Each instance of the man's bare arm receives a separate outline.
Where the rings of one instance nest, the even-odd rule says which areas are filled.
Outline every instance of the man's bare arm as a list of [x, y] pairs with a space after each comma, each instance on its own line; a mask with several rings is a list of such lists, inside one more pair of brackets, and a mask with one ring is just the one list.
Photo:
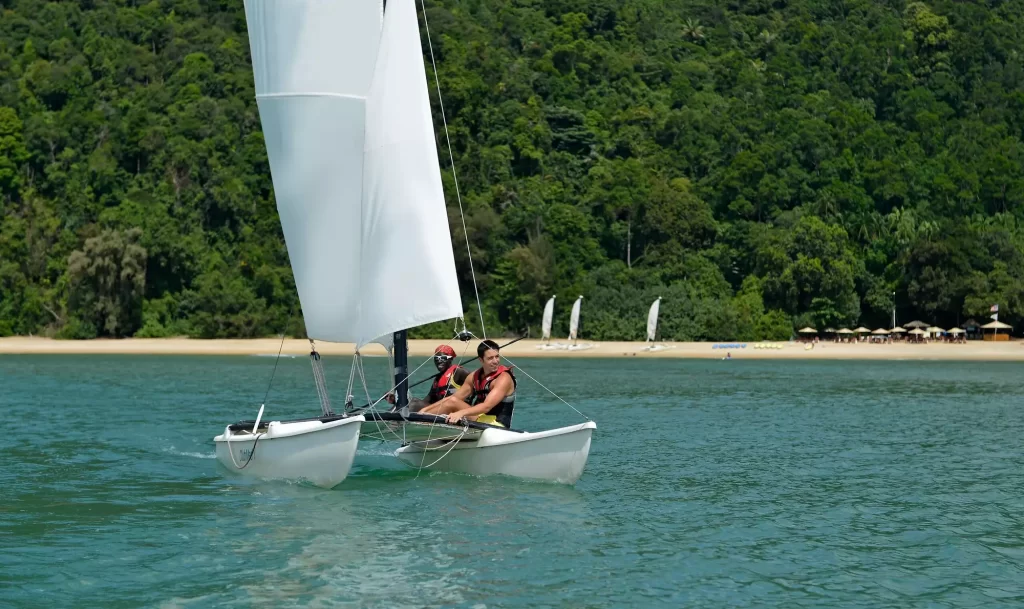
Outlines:
[[513, 385], [511, 377], [507, 374], [503, 374], [493, 382], [492, 388], [484, 402], [475, 406], [468, 406], [449, 415], [449, 422], [455, 422], [464, 417], [472, 417], [487, 413], [510, 393], [513, 389]]

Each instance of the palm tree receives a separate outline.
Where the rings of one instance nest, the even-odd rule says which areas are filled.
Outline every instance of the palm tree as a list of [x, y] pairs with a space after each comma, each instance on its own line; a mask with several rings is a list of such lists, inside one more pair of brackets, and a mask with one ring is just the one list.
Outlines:
[[698, 43], [704, 40], [704, 32], [699, 20], [687, 18], [682, 31], [683, 37], [693, 42]]

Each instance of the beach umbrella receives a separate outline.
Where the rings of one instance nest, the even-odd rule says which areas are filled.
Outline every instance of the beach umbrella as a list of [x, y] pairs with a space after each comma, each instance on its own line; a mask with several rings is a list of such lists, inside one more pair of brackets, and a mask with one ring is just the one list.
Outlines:
[[889, 332], [894, 333], [905, 333], [906, 331], [904, 328], [900, 327], [895, 327]]
[[842, 328], [837, 332], [840, 334], [850, 334], [855, 333], [847, 328]]
[[811, 327], [806, 327], [797, 331], [800, 333], [817, 333], [817, 330]]
[[928, 326], [927, 324], [918, 320], [916, 320], [904, 325], [905, 327], [914, 328], [914, 329], [925, 328]]
[[881, 328], [880, 328], [873, 331], [872, 334], [877, 335], [884, 335], [889, 333], [889, 331]]
[[930, 333], [937, 334], [945, 332], [945, 330], [941, 328], [933, 326], [926, 329], [927, 332]]
[[1012, 329], [1012, 326], [999, 321], [994, 321], [984, 325], [980, 328], [987, 329]]
[[854, 330], [853, 332], [858, 333], [868, 333], [872, 332], [867, 328], [862, 326]]
[[[996, 320], [982, 326], [981, 327], [982, 329], [987, 330], [993, 330], [994, 334], [998, 335], [998, 329], [1012, 329], [1012, 326], [1002, 322]], [[996, 340], [999, 338], [996, 335]]]
[[919, 328], [915, 328], [909, 332], [909, 334], [921, 336], [919, 335], [924, 335], [927, 333]]
[[957, 335], [966, 333], [964, 332], [966, 331], [960, 328], [956, 327], [949, 330], [949, 333], [952, 334]]

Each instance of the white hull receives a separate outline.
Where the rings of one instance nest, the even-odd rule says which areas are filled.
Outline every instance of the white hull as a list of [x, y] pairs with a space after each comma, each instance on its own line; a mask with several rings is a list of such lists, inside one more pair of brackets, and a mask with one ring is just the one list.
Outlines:
[[[254, 435], [246, 431], [233, 432], [227, 427], [223, 434], [215, 437], [216, 453], [219, 462], [231, 472], [268, 479], [306, 480], [322, 488], [332, 488], [344, 480], [350, 471], [358, 443], [361, 423], [365, 420], [362, 415], [323, 423], [318, 420], [290, 422], [270, 421], [265, 433], [258, 432]], [[255, 455], [250, 459], [255, 444]]]
[[484, 430], [478, 439], [457, 441], [436, 440], [412, 443], [397, 450], [395, 456], [414, 467], [478, 475], [502, 474], [511, 476], [569, 484], [574, 484], [582, 474], [588, 458], [592, 432], [597, 427], [593, 421], [580, 424], [536, 433], [519, 433], [495, 428]]

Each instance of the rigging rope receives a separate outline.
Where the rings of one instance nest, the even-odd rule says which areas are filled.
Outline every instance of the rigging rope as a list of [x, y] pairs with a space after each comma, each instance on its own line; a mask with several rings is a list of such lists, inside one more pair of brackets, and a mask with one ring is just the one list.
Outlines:
[[227, 444], [227, 449], [232, 462], [238, 470], [242, 470], [247, 467], [255, 456], [258, 443], [261, 438], [267, 434], [265, 433], [256, 434], [253, 442], [253, 447], [245, 464], [239, 465], [233, 454], [233, 451], [231, 447], [231, 438], [234, 434], [234, 432], [229, 432], [231, 435], [224, 437]]
[[352, 410], [354, 396], [352, 392], [353, 390], [357, 364], [357, 360], [354, 356], [350, 370], [350, 376], [346, 392], [345, 412], [348, 412]]
[[434, 466], [447, 456], [454, 449], [469, 430], [469, 428], [467, 428], [461, 432], [458, 437], [448, 441], [447, 445], [449, 446], [448, 450], [440, 457], [428, 465], [423, 465], [422, 463], [425, 458], [428, 451], [434, 450], [438, 450], [446, 444], [442, 444], [436, 448], [431, 448], [426, 444], [422, 445], [423, 449], [420, 465], [418, 468], [416, 479], [424, 469], [428, 469]]
[[320, 354], [316, 351], [314, 341], [310, 339], [311, 348], [310, 357], [315, 383], [322, 408], [323, 416], [333, 416], [330, 403], [329, 397], [325, 383], [325, 378], [322, 364]]
[[[373, 409], [382, 401], [386, 399], [388, 395], [397, 389], [398, 384], [395, 384], [379, 398], [366, 406], [356, 410]], [[426, 359], [406, 376], [410, 377], [414, 376], [423, 366], [433, 361], [433, 356]], [[450, 344], [459, 338], [456, 336], [449, 340], [446, 344]]]
[[520, 366], [506, 356], [502, 355], [501, 357], [513, 364], [514, 367], [536, 383], [560, 401], [588, 421], [592, 420], [588, 416], [578, 410], [557, 394], [527, 372]]
[[[427, 37], [428, 46], [441, 113], [452, 170], [453, 177], [470, 265], [471, 272], [483, 339], [487, 338], [479, 292], [476, 279], [468, 233], [455, 167], [449, 132], [445, 115], [442, 96], [426, 11], [425, 0], [420, 0], [421, 9], [423, 14], [425, 32]], [[529, 378], [588, 421], [592, 420], [567, 402], [520, 367], [519, 369]], [[503, 356], [507, 360], [515, 365], [510, 358]], [[465, 323], [463, 319], [463, 326], [465, 330]]]
[[[238, 470], [242, 470], [246, 468], [255, 456], [258, 442], [266, 433], [256, 434], [254, 428], [254, 440], [253, 447], [245, 464], [239, 465], [234, 456], [231, 445], [234, 432], [228, 431], [225, 440], [228, 452], [232, 462]], [[270, 380], [262, 402], [260, 414], [262, 414], [265, 404], [270, 392], [283, 349], [283, 344], [286, 336], [282, 334], [279, 349]]]
[[[367, 405], [353, 410], [349, 414], [357, 414], [365, 410], [369, 410], [375, 412], [377, 405], [383, 401], [393, 392], [397, 389], [398, 384], [395, 384], [380, 397], [374, 401], [370, 398], [369, 393], [367, 388]], [[405, 429], [403, 424], [402, 430], [403, 434], [400, 436], [391, 426], [387, 425], [382, 426], [380, 422], [374, 419], [377, 435], [373, 437], [382, 441], [386, 441], [384, 430], [389, 431], [396, 439], [404, 444], [405, 440], [404, 435]], [[410, 372], [408, 376], [412, 377], [425, 365], [433, 361], [433, 356], [426, 359]], [[457, 336], [446, 343], [448, 344], [457, 339]], [[363, 379], [365, 389], [365, 379]]]
[[276, 372], [283, 348], [283, 344], [286, 336], [282, 333], [279, 349], [270, 380], [263, 400], [261, 405], [265, 405], [266, 400], [269, 395]]
[[538, 380], [530, 375], [527, 371], [505, 355], [501, 355], [501, 358], [506, 360], [512, 364], [517, 369], [553, 396], [588, 421], [592, 420], [588, 416], [583, 413], [570, 404], [565, 400]]
[[372, 399], [369, 392], [368, 387], [365, 376], [365, 371], [363, 365], [363, 359], [361, 353], [357, 350], [356, 355], [358, 363], [358, 369], [360, 381], [363, 386], [366, 397], [368, 402]]
[[444, 129], [451, 165], [453, 178], [467, 250], [476, 301], [480, 318], [481, 331], [484, 337], [487, 336], [480, 297], [476, 279], [468, 233], [458, 182], [448, 127], [444, 110], [443, 101], [429, 27], [424, 0], [420, 0], [430, 56]]

